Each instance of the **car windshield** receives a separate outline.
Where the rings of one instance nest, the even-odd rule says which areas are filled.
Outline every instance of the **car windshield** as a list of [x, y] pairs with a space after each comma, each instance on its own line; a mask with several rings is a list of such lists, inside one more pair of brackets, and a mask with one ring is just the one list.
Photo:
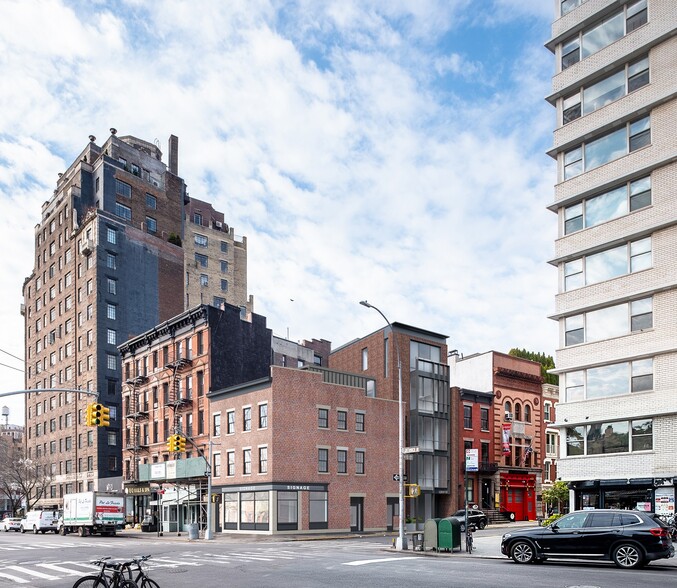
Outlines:
[[464, 510], [460, 510], [456, 512], [451, 516], [465, 516], [465, 512]]

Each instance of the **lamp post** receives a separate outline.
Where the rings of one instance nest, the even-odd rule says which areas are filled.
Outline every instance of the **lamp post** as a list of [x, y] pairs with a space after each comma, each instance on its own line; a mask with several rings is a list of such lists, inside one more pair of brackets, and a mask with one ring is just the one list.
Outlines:
[[378, 312], [386, 322], [390, 328], [394, 338], [397, 356], [398, 380], [399, 429], [398, 459], [399, 467], [398, 473], [399, 497], [399, 526], [398, 537], [396, 543], [396, 550], [407, 550], [407, 543], [404, 531], [404, 458], [403, 452], [404, 446], [404, 424], [403, 411], [402, 388], [402, 369], [399, 345], [395, 336], [390, 322], [380, 309], [364, 300], [359, 303], [368, 308], [372, 308]]

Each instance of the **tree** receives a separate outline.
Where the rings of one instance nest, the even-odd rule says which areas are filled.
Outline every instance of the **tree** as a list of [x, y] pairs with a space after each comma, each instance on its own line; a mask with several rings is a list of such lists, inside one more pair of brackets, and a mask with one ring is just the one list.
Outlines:
[[551, 507], [557, 504], [557, 509], [559, 513], [563, 513], [563, 506], [568, 508], [569, 496], [569, 489], [567, 483], [561, 480], [555, 482], [552, 487], [542, 491], [542, 499], [544, 503]]
[[182, 246], [182, 242], [180, 236], [174, 233], [170, 233], [167, 240], [171, 243], [180, 247]]
[[545, 383], [556, 385], [558, 385], [558, 376], [554, 374], [551, 374], [546, 370], [555, 369], [555, 363], [553, 357], [540, 352], [532, 352], [525, 349], [512, 348], [509, 352], [509, 355], [537, 362], [541, 364], [541, 374]]
[[15, 442], [9, 437], [0, 437], [0, 493], [5, 494], [9, 499], [13, 513], [15, 515], [25, 501], [26, 512], [32, 509], [39, 500], [46, 497], [47, 489], [52, 481], [49, 470], [49, 465], [40, 458], [32, 459], [24, 457], [23, 447]]

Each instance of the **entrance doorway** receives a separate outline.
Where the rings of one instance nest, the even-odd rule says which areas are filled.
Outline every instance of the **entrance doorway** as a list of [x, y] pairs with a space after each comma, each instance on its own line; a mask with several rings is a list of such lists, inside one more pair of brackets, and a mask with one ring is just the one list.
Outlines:
[[363, 497], [350, 497], [350, 528], [351, 532], [363, 532]]
[[492, 509], [494, 506], [494, 499], [491, 484], [491, 480], [485, 480], [482, 480], [481, 495], [481, 506], [483, 510]]
[[395, 518], [398, 518], [398, 527], [399, 525], [399, 501], [398, 497], [387, 497], [387, 524], [386, 531], [393, 531], [395, 527]]

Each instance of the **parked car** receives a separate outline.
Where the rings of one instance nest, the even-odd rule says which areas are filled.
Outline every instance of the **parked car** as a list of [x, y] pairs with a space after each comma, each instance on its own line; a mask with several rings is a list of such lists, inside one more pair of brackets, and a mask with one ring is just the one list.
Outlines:
[[[467, 519], [469, 524], [474, 524], [479, 529], [484, 529], [488, 524], [488, 517], [483, 511], [476, 509], [468, 509], [468, 515]], [[466, 511], [462, 509], [457, 511], [450, 517], [458, 520], [461, 526], [460, 528], [461, 532], [465, 532], [465, 523], [466, 519], [465, 514]]]
[[598, 509], [594, 510], [575, 511], [559, 519], [546, 527], [528, 528], [512, 531], [503, 535], [500, 551], [518, 563], [541, 562], [549, 558], [563, 558], [611, 560], [620, 568], [638, 568], [654, 560], [673, 557], [674, 549], [668, 526], [653, 513], [624, 510]]
[[21, 527], [21, 518], [15, 517], [6, 516], [0, 523], [0, 527], [6, 532], [11, 530], [19, 532]]
[[57, 525], [59, 514], [57, 511], [43, 510], [34, 510], [28, 512], [25, 517], [21, 520], [20, 527], [21, 532], [31, 531], [36, 534], [39, 532], [43, 533], [50, 531], [57, 532]]

